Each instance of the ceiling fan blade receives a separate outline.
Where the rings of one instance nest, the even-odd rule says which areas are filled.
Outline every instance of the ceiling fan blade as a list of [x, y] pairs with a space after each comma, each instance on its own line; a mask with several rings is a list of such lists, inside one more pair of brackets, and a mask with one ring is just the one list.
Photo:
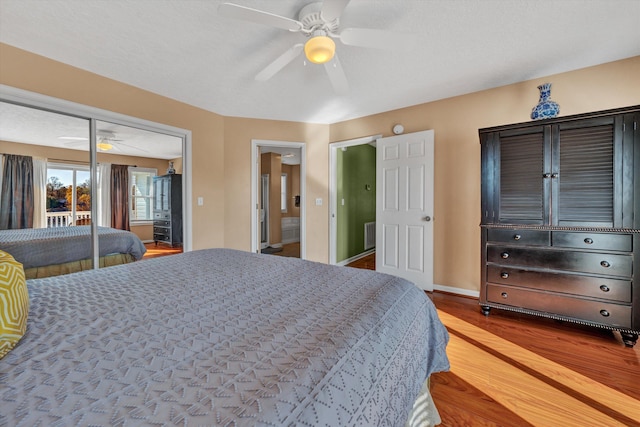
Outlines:
[[328, 75], [332, 85], [336, 94], [342, 95], [347, 93], [349, 88], [347, 79], [341, 64], [336, 53], [332, 60], [326, 63], [325, 64], [325, 69]]
[[119, 148], [118, 146], [120, 145], [123, 146], [136, 150], [146, 153], [147, 153], [151, 152], [147, 150], [143, 148], [142, 148], [138, 145], [134, 146], [123, 142], [118, 142], [120, 143], [114, 144], [114, 147]]
[[283, 68], [297, 57], [299, 56], [303, 49], [304, 44], [295, 44], [263, 69], [263, 70], [256, 75], [255, 80], [260, 81], [265, 81], [269, 79]]
[[353, 28], [347, 28], [342, 31], [339, 37], [342, 42], [346, 45], [350, 45], [360, 47], [384, 49], [396, 49], [409, 50], [413, 48], [415, 43], [415, 37], [413, 34], [399, 33], [375, 29]]
[[340, 17], [343, 11], [349, 2], [351, 0], [324, 0], [321, 10], [321, 16], [324, 21], [330, 22]]
[[301, 23], [292, 19], [277, 15], [267, 12], [238, 5], [231, 3], [223, 3], [218, 8], [218, 12], [226, 17], [244, 20], [287, 30], [292, 31], [298, 31], [303, 28]]

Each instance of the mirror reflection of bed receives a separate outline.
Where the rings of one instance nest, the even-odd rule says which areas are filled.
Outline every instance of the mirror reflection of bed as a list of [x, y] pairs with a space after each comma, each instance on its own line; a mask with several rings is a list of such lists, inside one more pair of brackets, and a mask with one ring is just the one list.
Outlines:
[[[30, 254], [28, 259], [16, 259], [24, 264], [29, 278], [44, 277], [93, 268], [92, 247], [92, 224], [97, 225], [95, 234], [98, 239], [99, 267], [103, 267], [140, 260], [147, 251], [145, 243], [153, 242], [153, 202], [150, 191], [153, 176], [166, 174], [171, 161], [174, 173], [182, 174], [182, 139], [172, 136], [99, 120], [96, 121], [97, 193], [92, 195], [90, 176], [90, 120], [5, 102], [0, 102], [0, 249], [20, 253], [24, 250], [17, 246], [17, 242], [32, 239], [47, 243], [25, 251]], [[173, 248], [159, 243], [156, 252], [163, 254], [181, 252], [182, 248]], [[91, 204], [97, 204], [98, 218], [91, 218]], [[116, 233], [127, 239], [115, 245]], [[117, 186], [114, 182], [116, 175], [123, 179]]]

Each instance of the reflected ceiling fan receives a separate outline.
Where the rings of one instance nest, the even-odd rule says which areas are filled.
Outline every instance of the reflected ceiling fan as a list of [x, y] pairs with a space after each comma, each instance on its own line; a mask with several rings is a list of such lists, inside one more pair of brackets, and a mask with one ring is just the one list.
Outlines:
[[325, 1], [311, 3], [303, 7], [298, 14], [298, 20], [292, 19], [267, 12], [231, 3], [222, 3], [217, 10], [226, 17], [244, 20], [303, 34], [308, 39], [303, 43], [296, 43], [263, 69], [254, 79], [261, 81], [266, 81], [299, 56], [304, 51], [306, 58], [312, 63], [323, 64], [336, 93], [343, 94], [348, 91], [348, 84], [346, 76], [336, 53], [335, 38], [345, 45], [370, 48], [387, 49], [410, 49], [414, 41], [414, 37], [409, 34], [398, 33], [377, 29], [353, 28], [341, 29], [339, 20], [342, 13], [350, 0], [323, 0]]
[[[148, 151], [136, 146], [130, 145], [123, 142], [123, 139], [118, 139], [116, 135], [113, 131], [105, 130], [96, 130], [96, 146], [99, 151], [106, 152], [115, 148], [118, 149], [118, 146], [123, 146], [143, 152], [148, 153]], [[74, 140], [66, 143], [65, 145], [70, 146], [86, 145], [87, 138], [81, 138], [81, 140], [76, 140], [79, 138], [73, 138]]]

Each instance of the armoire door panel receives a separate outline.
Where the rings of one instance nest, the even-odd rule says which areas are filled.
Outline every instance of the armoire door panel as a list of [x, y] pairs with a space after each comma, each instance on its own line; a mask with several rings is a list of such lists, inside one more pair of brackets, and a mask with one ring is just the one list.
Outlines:
[[557, 202], [557, 225], [571, 225], [581, 223], [585, 225], [607, 227], [613, 227], [614, 219], [614, 150], [613, 123], [594, 127], [559, 130], [559, 161], [556, 170], [558, 183]]
[[504, 223], [523, 223], [542, 224], [544, 220], [545, 198], [544, 179], [544, 133], [539, 132], [528, 134], [500, 137], [499, 190], [499, 222]]

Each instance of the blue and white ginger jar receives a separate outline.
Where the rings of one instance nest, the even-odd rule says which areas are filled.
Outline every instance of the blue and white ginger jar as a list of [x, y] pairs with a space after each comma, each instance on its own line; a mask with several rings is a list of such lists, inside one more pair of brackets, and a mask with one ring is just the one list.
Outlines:
[[546, 83], [539, 86], [540, 96], [539, 102], [532, 110], [531, 115], [531, 119], [536, 120], [557, 117], [560, 110], [560, 106], [555, 102], [549, 99], [551, 90], [551, 83]]

